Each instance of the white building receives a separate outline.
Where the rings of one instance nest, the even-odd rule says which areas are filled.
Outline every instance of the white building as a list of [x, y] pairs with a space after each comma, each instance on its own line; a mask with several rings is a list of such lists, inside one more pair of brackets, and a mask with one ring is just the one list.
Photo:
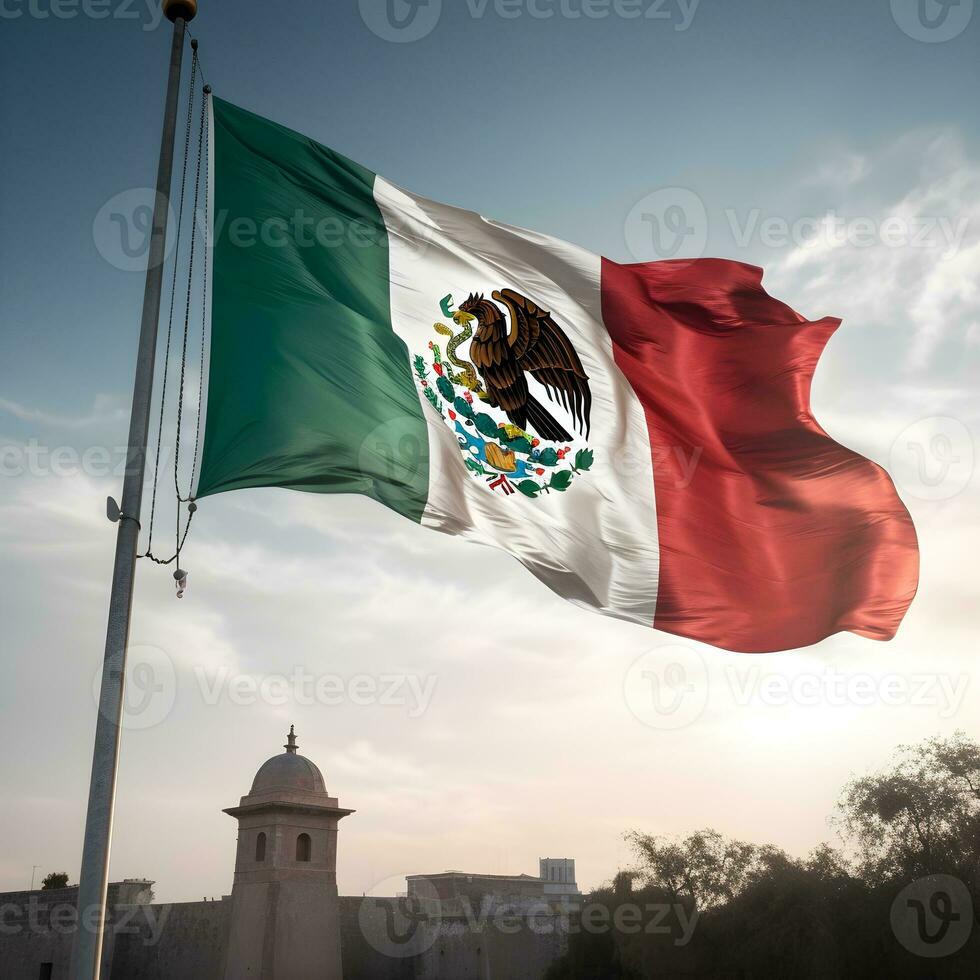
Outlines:
[[577, 896], [581, 893], [576, 883], [574, 859], [564, 858], [546, 858], [539, 858], [539, 876], [542, 881], [545, 895], [572, 896]]

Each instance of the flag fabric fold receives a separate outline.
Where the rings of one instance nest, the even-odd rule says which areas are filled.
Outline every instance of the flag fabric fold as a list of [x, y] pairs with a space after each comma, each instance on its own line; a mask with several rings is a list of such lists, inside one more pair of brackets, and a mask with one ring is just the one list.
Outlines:
[[212, 99], [214, 249], [204, 437], [197, 497], [255, 485], [365, 494], [418, 523], [507, 550], [559, 595], [583, 606], [727, 649], [758, 652], [805, 646], [843, 629], [880, 640], [893, 636], [917, 588], [918, 555], [912, 522], [883, 469], [829, 439], [810, 412], [809, 395], [813, 369], [838, 320], [807, 321], [763, 291], [759, 268], [717, 259], [620, 265], [567, 243], [410, 194], [322, 145], [218, 99]]
[[757, 651], [797, 648], [844, 629], [876, 640], [893, 637], [914, 594], [917, 577], [917, 543], [909, 516], [884, 469], [830, 439], [810, 412], [810, 384], [819, 356], [840, 321], [831, 317], [809, 322], [762, 289], [762, 269], [729, 261], [708, 259], [627, 265], [603, 263], [603, 316], [616, 349], [616, 362], [643, 403], [654, 452], [661, 564], [655, 627], [728, 648]]

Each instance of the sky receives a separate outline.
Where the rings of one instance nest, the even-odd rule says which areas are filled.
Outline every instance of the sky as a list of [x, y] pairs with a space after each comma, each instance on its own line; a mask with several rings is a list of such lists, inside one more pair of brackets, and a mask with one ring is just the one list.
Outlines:
[[[342, 805], [358, 811], [342, 823], [338, 872], [341, 894], [394, 893], [405, 874], [446, 870], [536, 874], [538, 856], [575, 857], [581, 887], [597, 886], [630, 862], [624, 831], [681, 834], [705, 827], [800, 854], [835, 838], [834, 803], [848, 778], [885, 765], [897, 744], [979, 727], [980, 693], [974, 664], [980, 595], [980, 491], [974, 465], [980, 428], [980, 136], [973, 97], [980, 82], [980, 18], [973, 1], [881, 0], [775, 4], [745, 0], [480, 0], [419, 4], [374, 2], [203, 0], [193, 25], [205, 74], [217, 95], [304, 132], [415, 192], [563, 238], [623, 262], [711, 254], [763, 265], [766, 289], [810, 318], [843, 318], [816, 371], [813, 412], [833, 437], [888, 467], [916, 523], [922, 554], [921, 589], [896, 640], [884, 644], [842, 634], [808, 649], [758, 657], [731, 654], [591, 614], [560, 601], [506, 556], [419, 528], [365, 499], [255, 490], [210, 497], [196, 519], [186, 554], [190, 589], [177, 603], [169, 571], [140, 564], [110, 877], [152, 877], [161, 901], [193, 900], [230, 893], [236, 825], [221, 809], [238, 804], [260, 763], [279, 750], [290, 722]], [[2, 627], [0, 705], [0, 891], [28, 887], [34, 867], [78, 874], [114, 537], [103, 499], [119, 493], [142, 291], [140, 206], [155, 178], [170, 32], [149, 0], [2, 0], [0, 34], [0, 521]]]

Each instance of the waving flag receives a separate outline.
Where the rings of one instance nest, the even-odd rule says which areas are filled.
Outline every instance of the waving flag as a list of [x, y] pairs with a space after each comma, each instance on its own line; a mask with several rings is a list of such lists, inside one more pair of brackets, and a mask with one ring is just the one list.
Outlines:
[[816, 363], [838, 319], [807, 320], [763, 291], [760, 268], [718, 259], [619, 265], [564, 242], [410, 194], [322, 145], [218, 99], [212, 99], [214, 233], [212, 311], [203, 452], [196, 497], [258, 485], [368, 496], [416, 522], [506, 550], [561, 596], [604, 613], [726, 648], [759, 652], [806, 646], [842, 629], [880, 640], [893, 636], [916, 590], [918, 559], [914, 528], [885, 471], [830, 439], [811, 414], [808, 392]]

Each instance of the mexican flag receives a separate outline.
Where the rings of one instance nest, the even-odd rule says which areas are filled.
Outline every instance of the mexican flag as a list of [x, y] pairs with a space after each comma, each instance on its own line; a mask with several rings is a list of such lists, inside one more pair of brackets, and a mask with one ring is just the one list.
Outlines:
[[818, 358], [839, 320], [807, 320], [764, 292], [759, 268], [717, 258], [621, 265], [562, 241], [414, 195], [309, 138], [215, 98], [211, 100], [211, 210], [214, 220], [203, 449], [195, 497], [254, 486], [366, 495], [417, 523], [508, 551], [561, 597], [597, 611], [731, 650], [759, 652], [801, 647], [844, 629], [876, 640], [892, 638], [916, 590], [918, 561], [914, 526], [883, 469], [831, 440], [811, 414], [808, 391]]

